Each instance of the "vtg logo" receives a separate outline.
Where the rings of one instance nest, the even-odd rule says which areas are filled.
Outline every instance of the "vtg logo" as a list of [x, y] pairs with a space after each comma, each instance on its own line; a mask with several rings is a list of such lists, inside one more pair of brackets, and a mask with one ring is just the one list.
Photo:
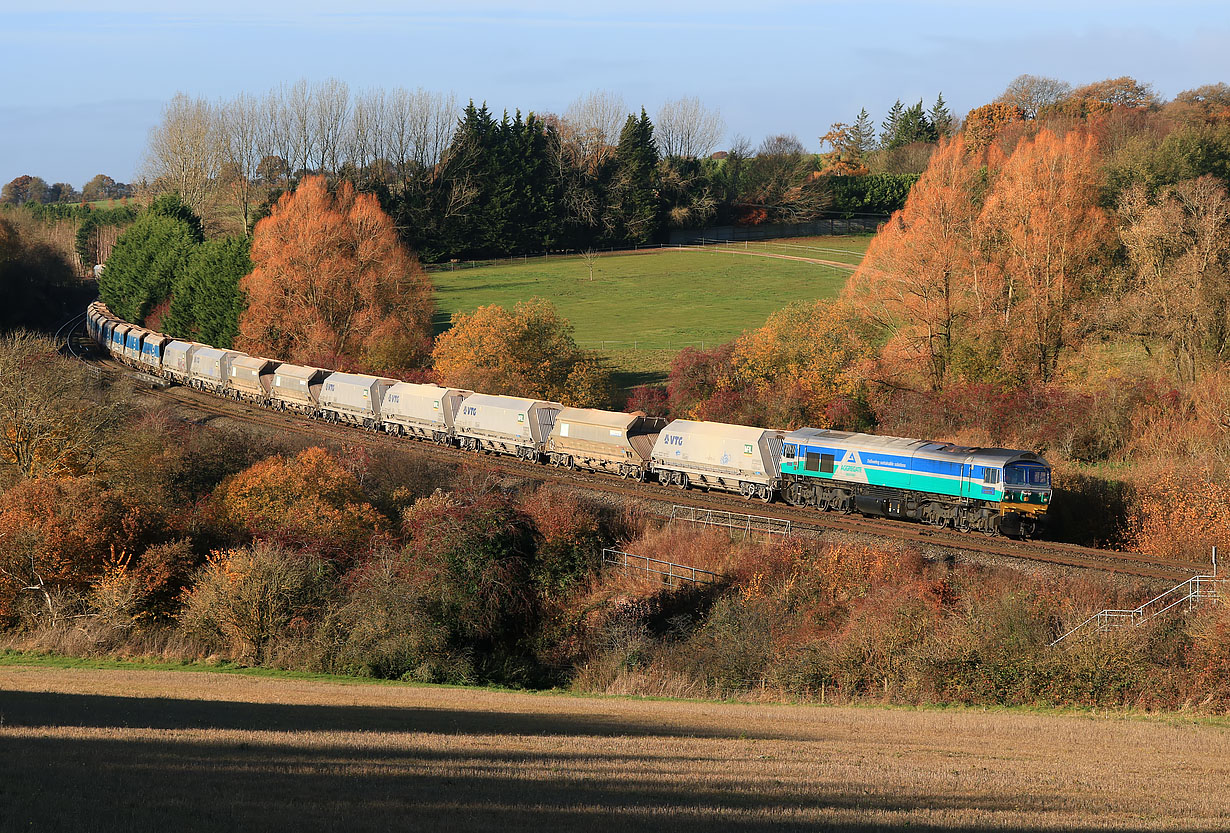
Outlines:
[[463, 406], [463, 415], [477, 415], [477, 410], [476, 406]]
[[672, 445], [679, 446], [683, 446], [683, 437], [680, 435], [667, 435], [665, 438], [665, 444], [669, 446]]

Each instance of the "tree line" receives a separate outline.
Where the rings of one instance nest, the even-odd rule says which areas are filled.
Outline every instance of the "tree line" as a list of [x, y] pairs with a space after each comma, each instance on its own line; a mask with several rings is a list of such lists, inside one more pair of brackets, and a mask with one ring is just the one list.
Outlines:
[[563, 114], [490, 111], [485, 104], [460, 105], [454, 96], [400, 88], [354, 93], [342, 82], [334, 80], [313, 85], [304, 82], [217, 103], [180, 94], [166, 106], [161, 124], [152, 132], [143, 179], [151, 193], [174, 190], [206, 223], [207, 233], [247, 233], [281, 193], [311, 174], [351, 182], [359, 191], [375, 193], [408, 244], [426, 262], [631, 244], [659, 239], [667, 230], [718, 223], [807, 222], [827, 212], [881, 212], [898, 207], [911, 171], [890, 169], [848, 178], [793, 136], [772, 136], [756, 147], [738, 137], [715, 153], [726, 131], [720, 113], [692, 97], [669, 101], [653, 115], [630, 109], [618, 95], [601, 91], [577, 98]]

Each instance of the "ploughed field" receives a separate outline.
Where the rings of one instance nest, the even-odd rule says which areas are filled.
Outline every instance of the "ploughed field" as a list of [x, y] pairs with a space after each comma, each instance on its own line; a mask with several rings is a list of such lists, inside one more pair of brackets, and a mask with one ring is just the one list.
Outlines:
[[[543, 258], [431, 273], [436, 290], [437, 329], [445, 329], [452, 314], [491, 304], [507, 307], [536, 296], [548, 298], [573, 325], [579, 345], [606, 354], [628, 383], [663, 379], [672, 357], [684, 346], [711, 348], [762, 324], [770, 314], [795, 301], [835, 297], [852, 271], [848, 268], [769, 256], [746, 256], [713, 248], [702, 250], [660, 249], [637, 253], [602, 253], [596, 261], [591, 282], [587, 263], [580, 257]], [[858, 259], [865, 238], [806, 238], [810, 245], [847, 250], [846, 254], [790, 248], [791, 258], [803, 250], [807, 258]], [[751, 245], [774, 255], [779, 247], [759, 243]]]
[[501, 831], [662, 829], [692, 831], [815, 828], [858, 830], [899, 829], [1227, 829], [1230, 821], [1230, 724], [965, 710], [932, 711], [651, 701], [150, 670], [99, 670], [3, 665], [0, 676], [0, 828], [50, 830], [221, 830], [432, 829]]

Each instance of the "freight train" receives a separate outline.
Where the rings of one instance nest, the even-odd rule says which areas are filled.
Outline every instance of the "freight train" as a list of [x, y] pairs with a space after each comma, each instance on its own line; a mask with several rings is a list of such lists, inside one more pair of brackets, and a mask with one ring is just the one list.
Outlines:
[[115, 358], [136, 369], [205, 391], [274, 409], [467, 449], [686, 489], [722, 490], [767, 503], [778, 498], [791, 505], [822, 510], [903, 519], [991, 535], [1030, 537], [1043, 528], [1051, 498], [1050, 467], [1041, 456], [1026, 450], [968, 447], [930, 441], [809, 428], [788, 431], [679, 419], [669, 421], [640, 414], [567, 407], [557, 402], [498, 395], [296, 365], [170, 337], [117, 319], [100, 301], [86, 311], [88, 334]]

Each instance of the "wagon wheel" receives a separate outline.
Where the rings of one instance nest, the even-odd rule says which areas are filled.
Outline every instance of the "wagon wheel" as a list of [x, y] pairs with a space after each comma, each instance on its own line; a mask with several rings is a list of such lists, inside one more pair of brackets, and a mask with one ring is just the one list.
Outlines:
[[760, 485], [757, 490], [757, 497], [764, 503], [771, 503], [773, 498], [773, 490], [767, 485]]
[[679, 471], [676, 485], [681, 489], [686, 491], [689, 487], [689, 480], [687, 474]]

